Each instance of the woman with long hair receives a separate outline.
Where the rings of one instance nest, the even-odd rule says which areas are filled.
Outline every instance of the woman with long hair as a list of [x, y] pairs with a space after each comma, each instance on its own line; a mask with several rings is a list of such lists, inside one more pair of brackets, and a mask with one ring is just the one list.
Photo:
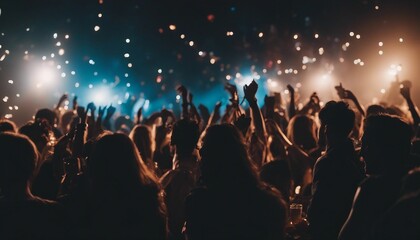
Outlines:
[[284, 204], [279, 193], [263, 184], [259, 178], [255, 167], [250, 159], [242, 136], [233, 125], [223, 124], [210, 127], [205, 135], [200, 153], [201, 157], [201, 179], [203, 187], [193, 190], [186, 200], [186, 226], [188, 238], [193, 240], [198, 239], [283, 239], [286, 212]]
[[135, 145], [127, 135], [115, 133], [103, 136], [96, 143], [94, 147], [88, 163], [92, 198], [91, 217], [93, 233], [93, 238], [134, 239], [166, 239], [166, 222], [165, 209], [161, 193], [161, 189], [155, 176], [146, 166], [138, 152]]

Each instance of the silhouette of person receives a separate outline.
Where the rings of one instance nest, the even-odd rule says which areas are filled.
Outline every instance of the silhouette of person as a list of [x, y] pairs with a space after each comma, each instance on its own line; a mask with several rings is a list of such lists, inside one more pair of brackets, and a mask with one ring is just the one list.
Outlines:
[[182, 230], [185, 220], [185, 199], [192, 189], [196, 186], [197, 178], [197, 158], [194, 154], [200, 134], [198, 124], [194, 121], [183, 119], [178, 121], [174, 124], [171, 139], [171, 145], [175, 146], [175, 155], [173, 159], [173, 169], [169, 171], [161, 177], [160, 181], [165, 191], [165, 201], [168, 212], [168, 224], [170, 232], [170, 239], [183, 239]]
[[353, 143], [349, 137], [354, 125], [355, 115], [345, 102], [341, 102], [329, 101], [320, 112], [319, 116], [321, 123], [319, 131], [319, 140], [326, 142], [327, 149], [325, 154], [318, 159], [314, 167], [314, 172], [312, 188], [312, 199], [308, 209], [308, 219], [310, 223], [310, 233], [314, 240], [320, 239], [324, 240], [333, 239], [337, 239], [339, 232], [349, 213], [352, 205], [352, 201], [356, 190], [364, 175], [363, 169], [354, 148]]
[[285, 207], [278, 192], [264, 185], [259, 178], [255, 167], [251, 162], [241, 133], [233, 125], [223, 124], [209, 127], [204, 138], [200, 154], [202, 158], [200, 164], [201, 178], [203, 186], [193, 190], [186, 200], [186, 231], [189, 239], [193, 240], [200, 239], [283, 239], [286, 213]]
[[66, 217], [61, 206], [55, 202], [43, 199], [33, 195], [30, 189], [31, 182], [38, 164], [38, 154], [35, 146], [29, 138], [23, 135], [14, 133], [2, 133], [0, 136], [0, 150], [1, 154], [0, 161], [0, 187], [2, 196], [0, 198], [0, 235], [2, 239], [41, 239], [62, 238], [63, 230], [65, 225]]
[[366, 164], [366, 172], [369, 176], [359, 187], [354, 198], [353, 206], [350, 214], [340, 233], [340, 239], [366, 239], [370, 236], [373, 226], [394, 203], [396, 202], [400, 195], [403, 177], [407, 172], [407, 168], [411, 144], [411, 129], [409, 125], [396, 116], [382, 115], [372, 115], [366, 119], [364, 134], [362, 138], [362, 145], [361, 154]]
[[135, 145], [128, 136], [124, 134], [117, 133], [105, 135], [97, 141], [93, 148], [88, 164], [89, 169], [88, 171], [91, 184], [91, 202], [90, 215], [92, 227], [93, 238], [98, 239], [166, 239], [166, 221], [165, 210], [160, 187], [154, 174], [150, 171], [142, 160], [137, 150]]

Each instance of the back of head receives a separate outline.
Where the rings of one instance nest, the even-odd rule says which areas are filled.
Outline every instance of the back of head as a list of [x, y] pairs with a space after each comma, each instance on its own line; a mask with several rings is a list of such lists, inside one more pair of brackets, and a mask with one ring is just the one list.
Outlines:
[[88, 163], [89, 171], [94, 186], [98, 187], [103, 191], [102, 187], [107, 187], [114, 190], [118, 189], [125, 190], [126, 193], [132, 191], [134, 193], [141, 189], [145, 186], [154, 185], [156, 182], [154, 175], [149, 171], [143, 162], [134, 144], [127, 135], [118, 133], [114, 134], [105, 135], [96, 142], [94, 146]]
[[373, 104], [374, 105], [370, 105], [366, 110], [366, 116], [368, 117], [372, 115], [377, 115], [386, 113], [386, 109], [382, 106], [381, 105]]
[[130, 117], [126, 115], [118, 116], [114, 123], [114, 127], [116, 131], [120, 131], [122, 133], [126, 133], [126, 135], [128, 135], [133, 127], [134, 125], [134, 124], [130, 118]]
[[60, 125], [61, 123], [61, 129], [63, 133], [64, 134], [68, 133], [71, 129], [71, 125], [73, 121], [73, 120], [76, 116], [76, 114], [72, 111], [66, 111], [61, 117]]
[[202, 179], [207, 186], [215, 186], [219, 187], [236, 185], [236, 187], [249, 187], [250, 185], [257, 186], [259, 183], [255, 168], [250, 161], [245, 143], [241, 133], [233, 125], [227, 124], [222, 124], [209, 127], [203, 140], [203, 144], [200, 150], [201, 160], [201, 169]]
[[39, 152], [42, 152], [44, 148], [47, 144], [49, 140], [51, 133], [51, 129], [49, 124], [46, 119], [38, 121], [33, 122], [29, 122], [23, 126], [19, 129], [19, 133], [25, 135], [31, 139], [36, 146]]
[[16, 133], [17, 131], [17, 129], [16, 124], [12, 121], [5, 119], [0, 119], [0, 133], [5, 132], [9, 132]]
[[316, 131], [316, 126], [315, 122], [313, 118], [307, 115], [295, 115], [290, 121], [288, 126], [287, 133], [288, 137], [292, 142], [301, 147], [305, 150], [309, 150], [317, 146]]
[[40, 120], [44, 119], [48, 121], [48, 123], [52, 126], [54, 126], [58, 119], [56, 113], [49, 109], [45, 108], [37, 111], [35, 115], [35, 120]]
[[411, 144], [411, 127], [401, 119], [399, 117], [387, 115], [373, 115], [366, 119], [364, 134], [362, 140], [362, 155], [366, 163], [366, 167], [367, 173], [374, 174], [381, 174], [395, 171], [399, 171], [404, 167], [409, 155]]
[[354, 126], [355, 120], [355, 113], [349, 108], [348, 104], [342, 101], [337, 102], [335, 101], [330, 101], [322, 108], [319, 114], [319, 118], [322, 125], [326, 126], [328, 131], [327, 133], [327, 137], [333, 137], [339, 139], [343, 138], [347, 138], [351, 132]]
[[6, 190], [11, 187], [17, 184], [26, 184], [32, 177], [37, 165], [38, 155], [35, 147], [31, 140], [27, 137], [23, 135], [15, 133], [0, 133], [0, 150], [1, 154], [0, 161], [0, 188]]
[[178, 121], [174, 124], [171, 139], [171, 145], [176, 145], [176, 151], [178, 155], [187, 156], [192, 154], [197, 145], [198, 140], [200, 135], [199, 128], [198, 124], [194, 121], [192, 121], [187, 119], [183, 119]]
[[152, 135], [152, 131], [149, 126], [143, 125], [136, 125], [132, 130], [129, 136], [135, 144], [143, 160], [146, 161], [152, 160], [153, 154], [155, 147], [155, 142]]

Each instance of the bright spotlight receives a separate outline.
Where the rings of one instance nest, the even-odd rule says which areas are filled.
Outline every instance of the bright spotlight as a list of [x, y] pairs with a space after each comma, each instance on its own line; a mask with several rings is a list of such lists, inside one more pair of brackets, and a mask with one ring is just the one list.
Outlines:
[[92, 101], [98, 106], [104, 106], [110, 104], [111, 95], [110, 90], [109, 88], [104, 86], [98, 89], [95, 89], [93, 94], [92, 97]]
[[54, 82], [54, 80], [59, 77], [58, 76], [55, 65], [51, 62], [46, 62], [34, 67], [33, 65], [31, 73], [28, 79], [38, 88], [40, 88], [44, 86], [51, 86]]

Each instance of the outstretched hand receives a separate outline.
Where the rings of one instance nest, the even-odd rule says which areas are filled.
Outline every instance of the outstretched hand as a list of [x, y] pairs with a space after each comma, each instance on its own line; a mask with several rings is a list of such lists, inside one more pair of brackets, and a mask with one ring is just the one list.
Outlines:
[[290, 94], [294, 94], [295, 92], [294, 88], [292, 87], [294, 86], [292, 86], [289, 84], [286, 86]]
[[78, 100], [77, 102], [78, 97], [75, 95], [72, 102], [73, 106], [73, 110], [77, 110], [78, 104]]
[[90, 102], [87, 106], [87, 111], [91, 111], [92, 116], [96, 110], [96, 104], [95, 106], [94, 102]]
[[64, 94], [60, 97], [59, 102], [60, 103], [61, 103], [68, 99], [68, 94]]
[[185, 86], [184, 85], [180, 85], [177, 89], [178, 93], [181, 94], [181, 95], [183, 99], [183, 100], [187, 100], [187, 96], [188, 92]]
[[243, 89], [244, 91], [244, 96], [247, 101], [254, 101], [256, 100], [255, 96], [258, 89], [258, 84], [257, 84], [254, 79], [249, 85], [244, 85]]
[[79, 107], [81, 106], [77, 107], [77, 113], [80, 119], [80, 123], [86, 123], [87, 110], [86, 112], [84, 107]]
[[136, 115], [137, 119], [137, 120], [138, 125], [141, 121], [143, 109], [143, 106], [139, 108]]
[[108, 108], [107, 110], [106, 119], [110, 119], [114, 114], [116, 112], [116, 108], [112, 106], [112, 103]]
[[405, 99], [409, 99], [411, 98], [410, 91], [411, 86], [411, 82], [410, 82], [406, 80], [407, 81], [403, 81], [400, 86], [400, 93]]
[[225, 90], [228, 91], [231, 96], [230, 101], [234, 102], [238, 100], [237, 90], [236, 86], [232, 84], [226, 83], [224, 86]]
[[100, 106], [99, 105], [98, 114], [98, 118], [102, 118], [107, 108], [107, 106], [102, 107]]
[[57, 104], [56, 109], [59, 109], [61, 105], [64, 101], [68, 99], [68, 94], [63, 94], [60, 98]]

